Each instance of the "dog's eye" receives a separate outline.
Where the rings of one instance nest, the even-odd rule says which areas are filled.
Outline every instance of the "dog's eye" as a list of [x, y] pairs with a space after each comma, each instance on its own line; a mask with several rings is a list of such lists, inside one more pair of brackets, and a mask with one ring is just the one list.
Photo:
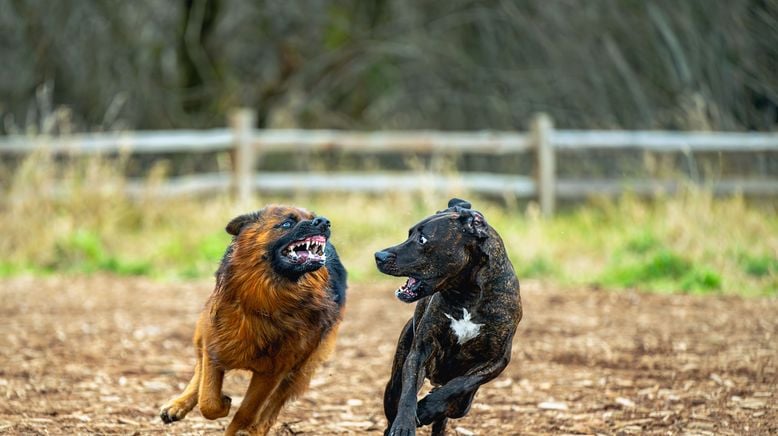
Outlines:
[[424, 235], [421, 235], [419, 240], [420, 244], [424, 245], [425, 244], [429, 241], [428, 240]]
[[291, 220], [287, 220], [280, 224], [279, 227], [286, 229], [291, 228], [293, 223], [292, 222]]

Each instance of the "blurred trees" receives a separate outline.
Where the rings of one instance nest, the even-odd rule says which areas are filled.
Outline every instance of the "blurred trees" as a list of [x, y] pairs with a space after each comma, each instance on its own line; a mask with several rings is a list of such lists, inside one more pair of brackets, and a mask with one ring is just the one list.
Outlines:
[[[79, 129], [204, 127], [224, 125], [225, 111], [240, 104], [257, 108], [262, 126], [282, 127], [500, 129], [524, 129], [532, 112], [550, 112], [558, 125], [566, 128], [775, 129], [778, 122], [778, 0], [654, 0], [564, 0], [486, 1], [464, 0], [355, 0], [263, 1], [241, 0], [122, 1], [96, 0], [0, 0], [0, 131], [7, 132], [39, 124], [52, 115], [66, 118]], [[64, 105], [68, 112], [54, 110]]]

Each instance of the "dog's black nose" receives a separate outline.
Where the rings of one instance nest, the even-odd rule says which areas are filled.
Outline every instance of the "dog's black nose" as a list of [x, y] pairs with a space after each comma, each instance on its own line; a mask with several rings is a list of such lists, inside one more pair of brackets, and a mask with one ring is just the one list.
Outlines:
[[383, 263], [387, 261], [395, 256], [394, 254], [386, 251], [379, 251], [375, 253], [375, 258], [377, 263]]
[[330, 221], [325, 217], [321, 216], [315, 218], [312, 223], [314, 227], [322, 227], [329, 228], [330, 226]]

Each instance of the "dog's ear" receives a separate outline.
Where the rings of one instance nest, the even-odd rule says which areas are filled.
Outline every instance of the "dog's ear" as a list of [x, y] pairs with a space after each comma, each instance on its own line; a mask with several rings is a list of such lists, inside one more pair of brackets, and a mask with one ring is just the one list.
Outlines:
[[468, 209], [461, 209], [459, 219], [464, 229], [469, 233], [480, 239], [484, 239], [488, 238], [488, 226], [483, 215], [479, 212]]
[[448, 203], [448, 208], [459, 207], [465, 209], [470, 209], [471, 207], [471, 203], [465, 200], [464, 200], [457, 198], [452, 198]]
[[257, 213], [247, 213], [234, 218], [228, 223], [225, 229], [227, 233], [235, 236], [239, 235], [240, 231], [248, 224], [257, 221], [259, 217]]

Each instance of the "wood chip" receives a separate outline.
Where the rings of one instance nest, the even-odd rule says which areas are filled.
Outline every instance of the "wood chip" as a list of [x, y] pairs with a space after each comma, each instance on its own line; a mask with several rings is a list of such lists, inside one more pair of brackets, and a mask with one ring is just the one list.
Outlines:
[[336, 424], [337, 427], [357, 428], [361, 428], [366, 429], [374, 426], [374, 423], [370, 421], [341, 421]]
[[160, 381], [154, 380], [150, 380], [145, 382], [144, 380], [143, 385], [145, 389], [151, 392], [159, 392], [169, 390], [170, 386], [166, 383]]
[[493, 383], [493, 386], [497, 388], [505, 388], [510, 386], [513, 384], [513, 380], [509, 378], [505, 378], [497, 381]]
[[741, 408], [755, 410], [761, 409], [765, 407], [766, 403], [763, 401], [755, 399], [746, 399], [742, 401], [737, 405]]
[[654, 420], [649, 418], [645, 418], [643, 419], [637, 419], [628, 421], [620, 422], [617, 426], [617, 427], [638, 426], [644, 426], [648, 424], [650, 424], [654, 422]]
[[82, 422], [90, 422], [91, 420], [91, 418], [87, 415], [85, 414], [75, 413], [71, 415], [69, 415], [76, 419]]
[[542, 410], [568, 410], [566, 403], [561, 402], [549, 401], [545, 401], [547, 402], [542, 402], [537, 405], [538, 408]]

